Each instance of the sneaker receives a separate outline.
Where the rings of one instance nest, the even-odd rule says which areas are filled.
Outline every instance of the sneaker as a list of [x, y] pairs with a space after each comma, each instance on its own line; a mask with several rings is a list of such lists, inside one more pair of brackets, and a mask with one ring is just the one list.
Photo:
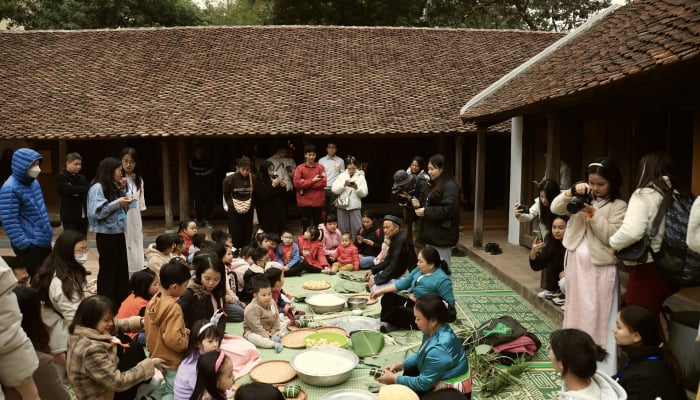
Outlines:
[[551, 298], [554, 303], [555, 304], [561, 306], [565, 304], [565, 296], [563, 295], [561, 295], [558, 297]]
[[276, 353], [280, 353], [283, 349], [283, 347], [282, 343], [275, 343], [274, 349]]
[[554, 294], [554, 292], [548, 290], [544, 290], [540, 292], [537, 295], [538, 298], [546, 298], [551, 299], [551, 298]]
[[562, 311], [565, 311], [565, 305], [562, 305], [561, 308]]

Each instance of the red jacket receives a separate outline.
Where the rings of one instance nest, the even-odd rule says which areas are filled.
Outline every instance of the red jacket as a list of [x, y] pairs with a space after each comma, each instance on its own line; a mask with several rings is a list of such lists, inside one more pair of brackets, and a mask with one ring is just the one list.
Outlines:
[[327, 260], [324, 254], [322, 244], [320, 240], [308, 241], [302, 236], [298, 236], [298, 243], [300, 256], [304, 257], [304, 261], [310, 265], [321, 270], [325, 267], [329, 267]]
[[182, 237], [184, 240], [184, 244], [182, 254], [186, 260], [188, 258], [190, 246], [192, 245], [192, 238], [183, 231], [179, 232], [178, 231], [178, 235]]
[[[321, 164], [317, 163], [310, 167], [305, 162], [296, 167], [293, 179], [293, 184], [296, 190], [296, 194], [297, 206], [304, 207], [323, 207], [325, 200], [325, 190], [327, 179], [325, 169]], [[318, 175], [323, 178], [316, 182], [312, 182], [312, 179]]]
[[359, 253], [357, 247], [353, 244], [351, 242], [349, 246], [345, 247], [342, 244], [337, 247], [333, 256], [334, 259], [342, 264], [352, 264], [355, 271], [359, 271]]

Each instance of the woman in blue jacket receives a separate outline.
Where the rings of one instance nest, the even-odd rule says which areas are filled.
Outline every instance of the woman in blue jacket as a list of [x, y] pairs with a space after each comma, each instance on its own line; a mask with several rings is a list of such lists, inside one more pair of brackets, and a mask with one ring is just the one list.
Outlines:
[[[400, 329], [418, 329], [415, 321], [414, 308], [417, 299], [426, 294], [431, 293], [438, 294], [447, 302], [450, 307], [454, 307], [455, 303], [452, 282], [449, 277], [451, 273], [445, 261], [441, 259], [436, 249], [432, 247], [427, 247], [421, 250], [417, 258], [417, 267], [413, 269], [404, 277], [390, 285], [374, 291], [370, 293], [370, 298], [374, 299], [383, 294], [381, 302], [381, 309], [380, 320]], [[395, 293], [411, 289], [407, 296]]]
[[107, 157], [100, 162], [94, 179], [88, 193], [87, 205], [90, 230], [96, 233], [96, 243], [99, 256], [99, 269], [97, 281], [97, 289], [98, 293], [107, 297], [118, 307], [130, 292], [126, 243], [125, 238], [126, 214], [127, 208], [132, 201], [125, 196], [126, 179], [122, 174], [122, 164], [119, 159], [112, 157]]
[[[400, 384], [408, 387], [420, 395], [430, 391], [446, 388], [454, 388], [465, 394], [466, 399], [471, 397], [471, 374], [466, 353], [462, 343], [447, 324], [456, 320], [456, 310], [448, 305], [446, 301], [438, 295], [430, 293], [422, 296], [417, 299], [414, 310], [416, 324], [423, 334], [423, 339], [419, 351], [413, 354], [399, 363], [389, 364], [383, 368], [383, 375], [375, 379], [384, 384]], [[395, 374], [400, 371], [404, 372], [400, 377]]]

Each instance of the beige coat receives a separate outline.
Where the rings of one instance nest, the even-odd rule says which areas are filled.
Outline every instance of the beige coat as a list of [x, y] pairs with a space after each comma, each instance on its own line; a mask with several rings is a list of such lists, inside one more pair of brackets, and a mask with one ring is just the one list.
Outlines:
[[[641, 188], [634, 191], [630, 199], [628, 207], [621, 227], [610, 239], [610, 246], [615, 250], [621, 250], [633, 244], [642, 238], [643, 234], [648, 234], [651, 229], [660, 205], [663, 200], [663, 195], [657, 191], [651, 188]], [[661, 221], [657, 235], [652, 240], [650, 246], [655, 253], [659, 251], [665, 230], [665, 216]], [[652, 262], [653, 258], [649, 252], [647, 262]]]
[[[611, 265], [617, 263], [617, 259], [614, 255], [609, 242], [610, 237], [614, 235], [622, 224], [627, 205], [624, 201], [618, 199], [613, 202], [594, 200], [592, 205], [597, 211], [591, 218], [583, 211], [570, 216], [563, 240], [564, 247], [573, 252], [578, 246], [588, 231], [588, 244], [592, 265]], [[553, 213], [559, 215], [568, 215], [566, 206], [573, 198], [566, 195], [568, 190], [557, 196], [553, 201], [550, 208]]]

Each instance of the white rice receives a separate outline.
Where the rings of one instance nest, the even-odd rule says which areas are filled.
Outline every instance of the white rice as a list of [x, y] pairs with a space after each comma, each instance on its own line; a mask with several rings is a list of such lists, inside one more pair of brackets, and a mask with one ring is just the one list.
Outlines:
[[354, 367], [354, 362], [344, 357], [331, 353], [320, 351], [309, 351], [301, 353], [295, 358], [294, 363], [298, 370], [302, 373], [315, 376], [334, 375], [340, 373], [346, 372]]
[[[330, 306], [344, 304], [346, 300], [336, 295], [331, 294], [327, 294], [319, 294], [312, 297], [308, 298], [313, 305]], [[309, 301], [306, 302], [309, 303]]]

